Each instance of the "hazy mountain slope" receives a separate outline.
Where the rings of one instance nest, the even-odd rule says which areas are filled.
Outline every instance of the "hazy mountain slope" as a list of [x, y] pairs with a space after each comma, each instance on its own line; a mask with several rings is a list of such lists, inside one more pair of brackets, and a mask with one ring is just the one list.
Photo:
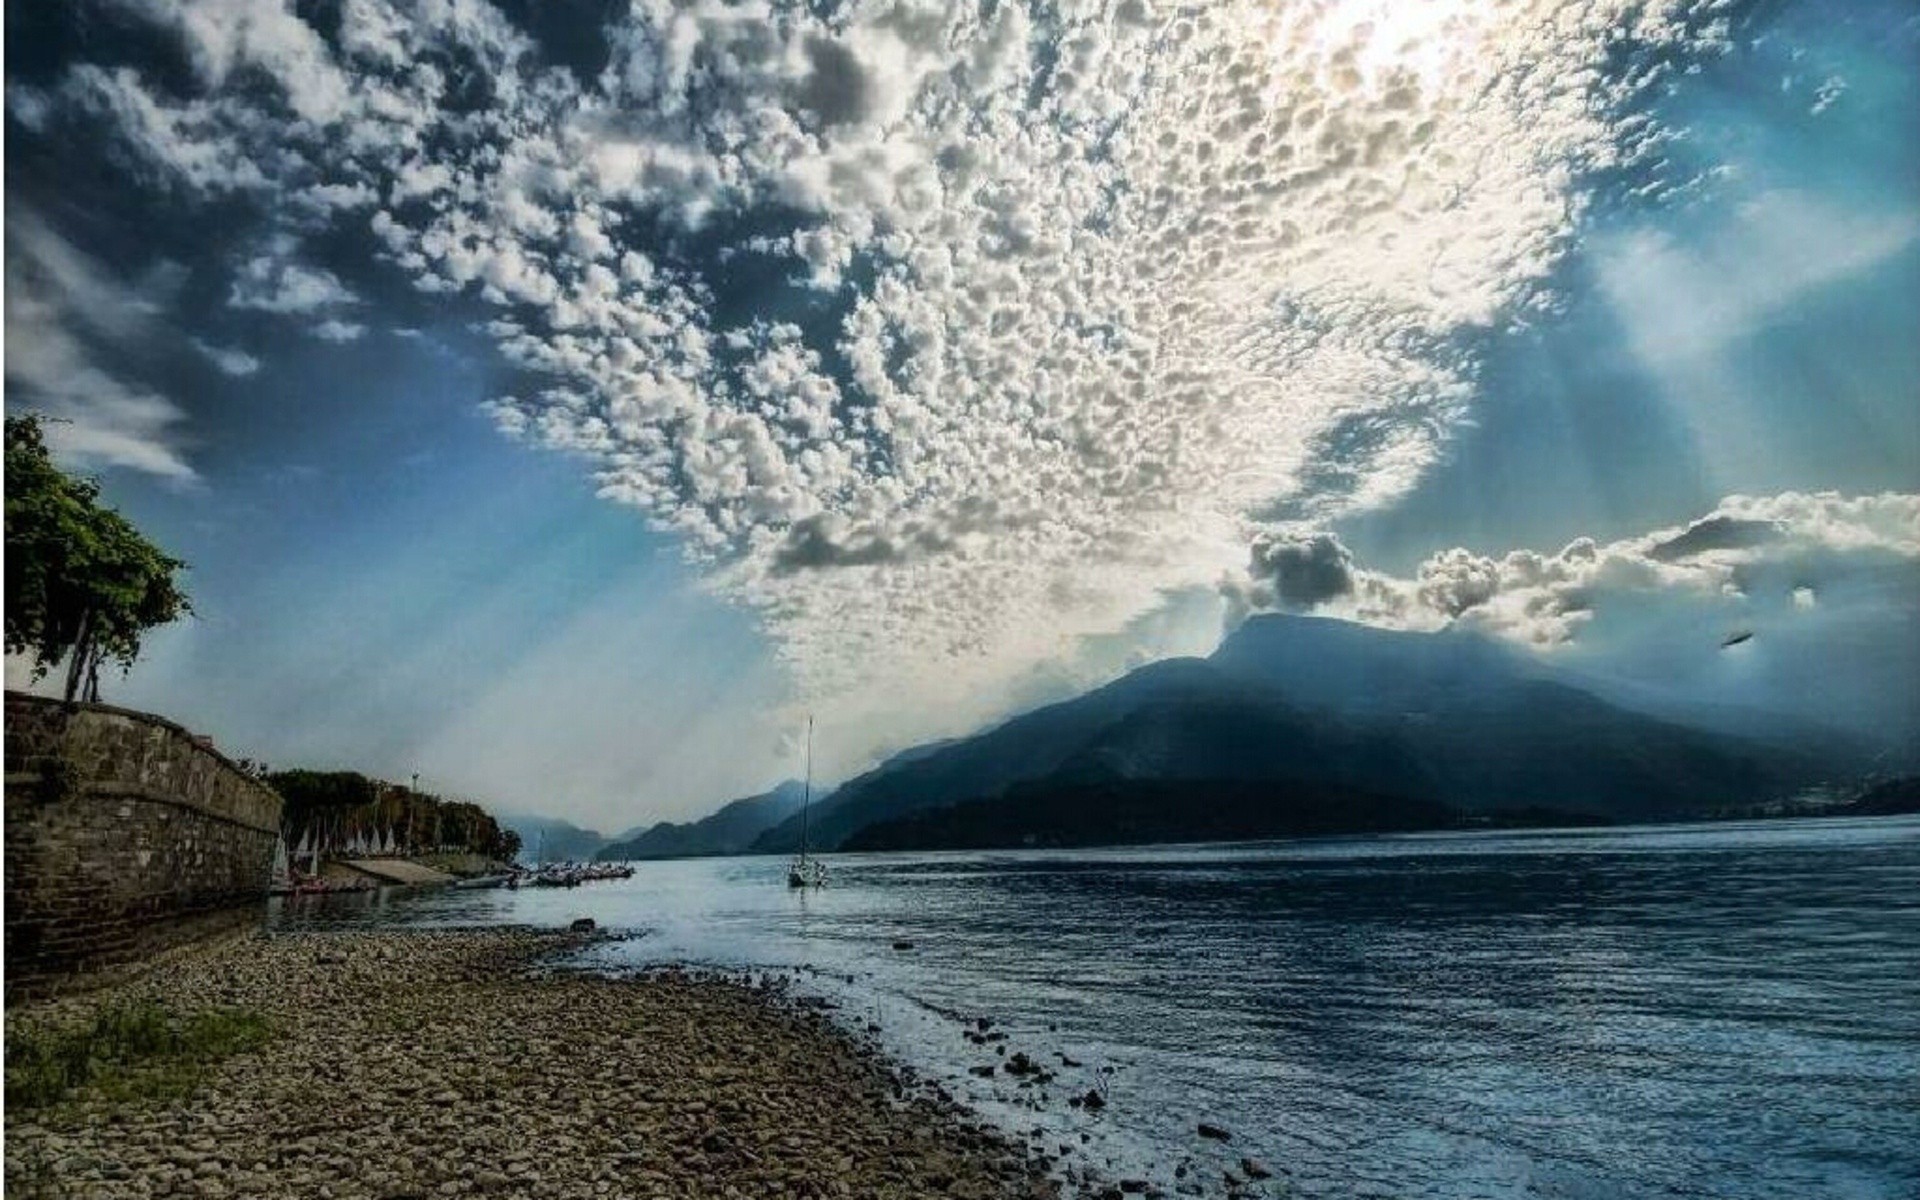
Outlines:
[[548, 861], [590, 860], [607, 839], [600, 832], [576, 826], [564, 820], [527, 814], [515, 814], [501, 818], [501, 823], [519, 834], [522, 842], [520, 860], [531, 862], [541, 859]]
[[[1249, 620], [1208, 660], [1171, 660], [1144, 667], [1105, 687], [854, 779], [815, 809], [811, 832], [817, 846], [840, 846], [863, 828], [1016, 791], [1031, 804], [1053, 795], [1122, 797], [1133, 812], [1146, 796], [1181, 797], [1197, 836], [1206, 788], [1145, 785], [1266, 781], [1296, 795], [1366, 794], [1438, 803], [1466, 812], [1536, 808], [1613, 819], [1660, 819], [1791, 790], [1821, 777], [1825, 765], [1812, 755], [1686, 726], [1620, 707], [1560, 679], [1548, 667], [1487, 639], [1464, 633], [1403, 633], [1313, 618], [1270, 616]], [[758, 839], [757, 850], [789, 850], [797, 842], [798, 822], [790, 820]], [[1090, 822], [1100, 820], [1097, 807], [1080, 802], [1066, 807]], [[1088, 842], [1112, 839], [1091, 828], [1073, 836]], [[1232, 789], [1236, 806], [1258, 790]], [[1154, 836], [1178, 836], [1175, 821]]]
[[[1148, 665], [1108, 685], [1071, 700], [1016, 717], [982, 735], [950, 741], [934, 749], [909, 751], [850, 781], [813, 807], [809, 834], [819, 846], [835, 846], [855, 830], [874, 821], [999, 793], [1015, 783], [1047, 775], [1117, 720], [1154, 699], [1203, 698], [1218, 689], [1218, 675], [1201, 660], [1174, 659]], [[754, 845], [759, 851], [791, 851], [799, 845], [800, 821], [795, 816], [766, 833]]]
[[732, 801], [700, 821], [684, 823], [660, 822], [629, 839], [608, 844], [596, 856], [607, 861], [734, 854], [746, 851], [760, 834], [801, 808], [803, 783], [791, 779], [762, 794]]

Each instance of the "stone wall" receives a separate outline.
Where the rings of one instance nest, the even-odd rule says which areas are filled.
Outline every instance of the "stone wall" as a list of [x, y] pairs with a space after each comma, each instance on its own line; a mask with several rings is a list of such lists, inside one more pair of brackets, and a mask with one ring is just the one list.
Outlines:
[[5, 701], [5, 964], [8, 997], [42, 991], [73, 978], [110, 973], [208, 933], [252, 920], [267, 889], [282, 800], [189, 731], [155, 716], [102, 705], [67, 705], [41, 697], [9, 692]]

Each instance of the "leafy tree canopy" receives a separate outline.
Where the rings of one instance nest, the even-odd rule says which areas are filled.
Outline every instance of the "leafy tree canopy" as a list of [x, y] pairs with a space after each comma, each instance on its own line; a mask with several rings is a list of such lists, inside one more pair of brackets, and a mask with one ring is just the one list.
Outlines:
[[402, 853], [455, 849], [477, 852], [499, 860], [510, 860], [520, 851], [519, 835], [501, 826], [482, 806], [465, 800], [451, 800], [352, 771], [262, 770], [258, 776], [284, 798], [283, 833], [289, 845], [298, 845], [308, 839], [332, 853], [357, 839], [372, 841], [391, 840]]
[[66, 694], [72, 700], [83, 678], [90, 681], [103, 658], [129, 669], [140, 651], [142, 633], [192, 611], [174, 576], [187, 565], [151, 544], [127, 519], [98, 501], [98, 483], [63, 472], [49, 457], [37, 415], [5, 417], [5, 647], [8, 652], [33, 656], [35, 678], [72, 651]]

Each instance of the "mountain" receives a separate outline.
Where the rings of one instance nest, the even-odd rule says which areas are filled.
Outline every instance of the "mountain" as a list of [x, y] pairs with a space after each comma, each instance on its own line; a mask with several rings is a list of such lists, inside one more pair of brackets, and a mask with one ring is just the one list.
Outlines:
[[[1213, 829], [1331, 829], [1327, 813], [1369, 798], [1351, 813], [1356, 829], [1384, 819], [1431, 820], [1430, 804], [1472, 815], [1542, 810], [1580, 820], [1657, 820], [1792, 790], [1821, 778], [1832, 765], [1819, 756], [1679, 724], [1610, 703], [1536, 660], [1474, 633], [1390, 631], [1322, 618], [1270, 615], [1249, 619], [1207, 659], [1175, 659], [1152, 664], [1077, 698], [1024, 714], [980, 735], [892, 761], [847, 783], [814, 809], [811, 832], [818, 846], [968, 844], [952, 818], [926, 816], [955, 805], [1005, 801], [1003, 809], [969, 808], [975, 818], [1013, 832], [1020, 808], [1034, 813], [1019, 835], [1063, 839], [1057, 843], [1217, 836]], [[789, 820], [757, 839], [757, 851], [790, 850], [798, 841], [798, 822]], [[1147, 818], [1156, 798], [1184, 815]], [[856, 840], [860, 831], [886, 823], [893, 829]], [[1070, 814], [1086, 828], [1054, 828]], [[1261, 795], [1275, 811], [1258, 813]]]
[[502, 824], [518, 833], [521, 839], [520, 859], [527, 862], [544, 861], [582, 861], [591, 859], [607, 839], [597, 831], [578, 827], [564, 820], [527, 814], [513, 814], [501, 818]]
[[732, 801], [704, 819], [689, 823], [658, 823], [632, 837], [610, 843], [599, 850], [597, 857], [607, 861], [671, 858], [735, 854], [746, 851], [760, 834], [800, 810], [805, 788], [800, 781], [788, 780], [766, 793]]

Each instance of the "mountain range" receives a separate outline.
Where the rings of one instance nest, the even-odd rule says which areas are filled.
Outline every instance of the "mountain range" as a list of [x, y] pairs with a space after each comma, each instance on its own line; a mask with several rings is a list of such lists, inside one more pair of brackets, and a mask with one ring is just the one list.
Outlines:
[[761, 834], [801, 809], [805, 786], [798, 780], [788, 780], [765, 793], [732, 801], [702, 820], [685, 823], [661, 822], [601, 847], [595, 857], [607, 861], [693, 857], [744, 853]]
[[502, 815], [500, 822], [521, 837], [520, 859], [527, 862], [548, 861], [579, 861], [589, 859], [607, 840], [605, 835], [595, 830], [582, 828], [561, 819], [522, 813]]
[[[1642, 821], [1676, 818], [1790, 793], [1854, 767], [1847, 745], [1823, 732], [1755, 739], [1622, 706], [1570, 675], [1480, 635], [1460, 630], [1426, 633], [1385, 630], [1337, 620], [1274, 614], [1246, 620], [1211, 656], [1154, 662], [1079, 697], [1023, 714], [976, 736], [915, 749], [847, 782], [811, 810], [808, 841], [819, 850], [1188, 840], [1439, 826], [1486, 820]], [[790, 852], [800, 844], [797, 815], [765, 831], [750, 844], [756, 852]]]

